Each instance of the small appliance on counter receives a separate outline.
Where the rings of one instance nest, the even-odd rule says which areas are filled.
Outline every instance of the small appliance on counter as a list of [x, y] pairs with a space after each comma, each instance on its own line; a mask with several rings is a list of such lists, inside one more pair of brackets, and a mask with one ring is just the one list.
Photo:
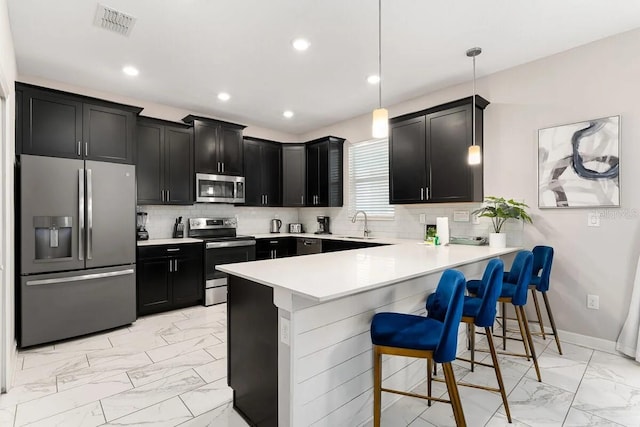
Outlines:
[[147, 229], [146, 231], [146, 226], [148, 218], [148, 214], [145, 212], [137, 212], [137, 240], [149, 240], [149, 235]]
[[271, 222], [270, 229], [270, 233], [279, 233], [282, 225], [282, 221], [278, 219], [272, 219]]
[[289, 226], [289, 233], [304, 233], [303, 224], [301, 223], [291, 223], [287, 226]]
[[181, 216], [177, 218], [175, 223], [174, 226], [173, 234], [173, 238], [183, 238], [184, 236], [184, 225], [182, 222], [182, 218]]
[[317, 216], [318, 228], [318, 230], [314, 233], [317, 234], [331, 234], [329, 227], [329, 217], [327, 216]]

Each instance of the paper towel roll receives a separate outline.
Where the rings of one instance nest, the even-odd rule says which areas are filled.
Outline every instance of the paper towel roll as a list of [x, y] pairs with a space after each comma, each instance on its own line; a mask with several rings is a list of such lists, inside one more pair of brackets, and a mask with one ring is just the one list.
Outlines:
[[436, 217], [436, 228], [439, 241], [441, 245], [448, 245], [450, 240], [449, 225], [449, 217]]

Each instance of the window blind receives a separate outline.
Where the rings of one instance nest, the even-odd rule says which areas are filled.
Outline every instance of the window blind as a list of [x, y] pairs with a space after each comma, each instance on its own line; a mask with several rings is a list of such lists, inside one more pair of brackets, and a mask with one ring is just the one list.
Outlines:
[[370, 218], [386, 218], [390, 219], [394, 217], [394, 207], [389, 204], [389, 168], [388, 139], [383, 139], [351, 144], [349, 150], [349, 211], [351, 216], [358, 210], [364, 210]]

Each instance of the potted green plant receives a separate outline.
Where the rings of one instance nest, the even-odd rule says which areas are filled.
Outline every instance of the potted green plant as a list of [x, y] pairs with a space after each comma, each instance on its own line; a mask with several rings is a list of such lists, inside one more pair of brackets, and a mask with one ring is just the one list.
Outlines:
[[477, 210], [473, 211], [474, 215], [491, 218], [494, 233], [490, 233], [489, 240], [490, 247], [502, 248], [506, 246], [506, 236], [501, 230], [506, 221], [510, 219], [521, 220], [524, 222], [532, 223], [532, 219], [525, 209], [529, 207], [524, 203], [515, 201], [512, 199], [507, 200], [501, 197], [487, 196], [485, 199], [485, 205]]

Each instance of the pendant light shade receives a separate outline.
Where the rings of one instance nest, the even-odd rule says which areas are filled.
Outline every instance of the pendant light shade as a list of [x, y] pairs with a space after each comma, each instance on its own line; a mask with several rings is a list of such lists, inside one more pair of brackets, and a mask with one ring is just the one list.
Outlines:
[[382, 108], [378, 108], [373, 111], [372, 120], [372, 136], [375, 138], [384, 138], [388, 136], [388, 113], [387, 109]]
[[468, 165], [476, 165], [480, 164], [482, 160], [481, 149], [479, 145], [476, 145], [476, 102], [476, 58], [483, 50], [477, 46], [466, 51], [466, 56], [473, 58], [473, 80], [472, 125], [472, 144], [468, 150]]
[[382, 90], [381, 43], [381, 0], [378, 0], [378, 75], [379, 79], [378, 86], [379, 90], [378, 92], [379, 98], [378, 109], [373, 110], [372, 119], [372, 138], [384, 138], [388, 137], [388, 111], [382, 107], [381, 96]]
[[480, 146], [476, 145], [473, 145], [469, 147], [468, 154], [468, 164], [473, 165], [477, 165], [481, 163], [481, 151]]

